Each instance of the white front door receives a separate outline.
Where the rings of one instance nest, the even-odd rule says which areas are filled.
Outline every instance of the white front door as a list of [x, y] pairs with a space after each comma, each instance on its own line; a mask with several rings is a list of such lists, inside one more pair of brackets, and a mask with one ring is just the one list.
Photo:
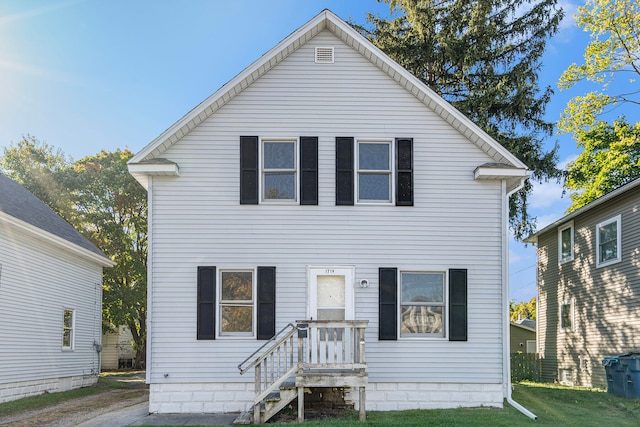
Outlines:
[[353, 284], [354, 276], [354, 272], [353, 267], [336, 266], [338, 267], [309, 267], [309, 310], [308, 315], [310, 320], [354, 320], [354, 288]]

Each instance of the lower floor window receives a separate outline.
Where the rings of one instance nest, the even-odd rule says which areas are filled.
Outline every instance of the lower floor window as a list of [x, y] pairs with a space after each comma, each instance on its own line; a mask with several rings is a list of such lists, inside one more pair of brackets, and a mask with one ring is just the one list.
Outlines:
[[72, 350], [74, 346], [74, 331], [75, 315], [75, 311], [71, 309], [64, 309], [63, 314], [63, 329], [62, 348], [68, 350]]
[[571, 301], [567, 301], [562, 303], [560, 307], [560, 313], [561, 329], [566, 330], [573, 330], [573, 310]]
[[241, 271], [221, 270], [220, 275], [220, 318], [220, 335], [225, 335], [252, 336], [254, 333], [254, 288], [253, 271]]
[[401, 272], [401, 336], [435, 336], [444, 337], [445, 301], [445, 274], [441, 272]]

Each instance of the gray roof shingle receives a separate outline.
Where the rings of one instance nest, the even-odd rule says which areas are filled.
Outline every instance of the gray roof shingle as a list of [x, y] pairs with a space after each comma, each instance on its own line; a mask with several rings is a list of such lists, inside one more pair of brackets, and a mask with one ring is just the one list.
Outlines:
[[103, 257], [107, 258], [105, 254], [80, 233], [72, 226], [21, 185], [0, 173], [0, 212], [4, 213], [61, 238], [80, 247]]

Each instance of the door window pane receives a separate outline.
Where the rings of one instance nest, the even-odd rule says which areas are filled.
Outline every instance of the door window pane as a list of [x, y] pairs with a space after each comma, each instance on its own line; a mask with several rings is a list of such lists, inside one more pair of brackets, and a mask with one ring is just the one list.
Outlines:
[[345, 308], [345, 280], [344, 276], [334, 275], [317, 275], [317, 300], [318, 308]]

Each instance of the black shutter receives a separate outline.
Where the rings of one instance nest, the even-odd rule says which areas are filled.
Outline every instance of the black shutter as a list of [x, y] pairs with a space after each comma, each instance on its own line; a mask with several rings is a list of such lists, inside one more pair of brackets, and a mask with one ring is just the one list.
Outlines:
[[467, 341], [467, 269], [449, 269], [449, 341]]
[[258, 136], [240, 136], [240, 204], [258, 204]]
[[397, 340], [397, 329], [398, 309], [397, 305], [398, 301], [397, 282], [397, 268], [379, 268], [379, 340]]
[[409, 138], [396, 138], [396, 158], [397, 162], [396, 169], [396, 206], [413, 206], [413, 139]]
[[336, 205], [354, 205], [354, 137], [336, 137]]
[[216, 267], [205, 267], [199, 266], [197, 273], [197, 340], [211, 340], [215, 339], [215, 311], [216, 275]]
[[318, 137], [300, 137], [300, 162], [301, 166], [300, 177], [300, 205], [318, 205]]
[[275, 335], [276, 299], [276, 267], [258, 267], [257, 272], [257, 339], [262, 340], [266, 340], [271, 338]]

